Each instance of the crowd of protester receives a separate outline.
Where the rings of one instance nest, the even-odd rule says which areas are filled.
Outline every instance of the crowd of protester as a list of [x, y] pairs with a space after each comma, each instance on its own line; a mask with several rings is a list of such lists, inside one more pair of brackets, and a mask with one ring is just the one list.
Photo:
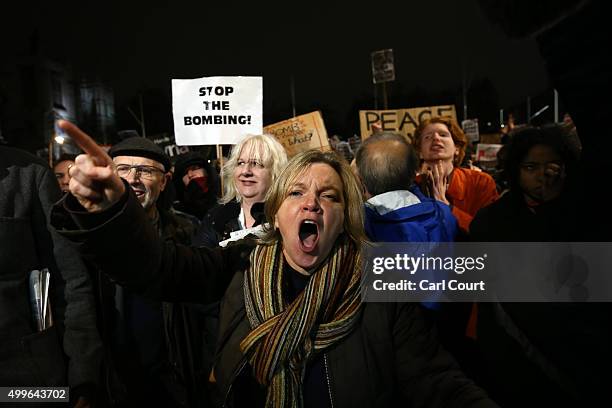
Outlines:
[[[584, 92], [593, 91], [606, 79], [594, 62], [588, 66], [599, 81], [585, 81], [584, 73], [576, 74], [565, 57], [567, 44], [579, 47], [555, 30], [561, 19], [539, 33], [538, 43], [577, 123], [507, 127], [495, 177], [465, 164], [466, 137], [453, 119], [435, 116], [421, 122], [411, 141], [391, 132], [376, 132], [360, 144], [333, 141], [339, 152], [304, 151], [290, 158], [273, 136], [250, 136], [235, 146], [220, 172], [196, 151], [172, 159], [145, 137], [126, 138], [106, 152], [70, 122], [58, 124], [85, 152], [77, 157], [63, 156], [50, 166], [15, 148], [0, 148], [0, 387], [70, 386], [70, 407], [162, 406], [166, 407], [257, 406], [353, 407], [358, 406], [471, 407], [608, 406], [612, 331], [610, 303], [510, 303], [362, 302], [361, 289], [363, 245], [380, 242], [586, 242], [609, 236], [605, 179], [608, 154], [607, 139], [600, 140], [603, 105], [585, 103]], [[38, 325], [30, 297], [32, 271], [50, 270], [48, 325]], [[588, 33], [573, 33], [592, 41]]]
[[[592, 400], [601, 390], [592, 359], [606, 357], [608, 309], [597, 305], [504, 303], [363, 303], [360, 296], [362, 246], [368, 242], [454, 242], [580, 241], [587, 238], [583, 224], [566, 216], [577, 204], [575, 169], [581, 152], [575, 128], [561, 124], [523, 127], [509, 133], [501, 164], [508, 189], [500, 192], [489, 174], [462, 166], [466, 137], [452, 118], [432, 117], [421, 122], [412, 141], [397, 133], [376, 131], [355, 151], [353, 167], [345, 155], [309, 150], [288, 159], [283, 146], [270, 135], [249, 136], [234, 147], [219, 174], [197, 150], [171, 158], [145, 137], [129, 137], [104, 152], [70, 122], [61, 125], [85, 151], [80, 157], [61, 157], [54, 165], [57, 183], [65, 196], [47, 200], [42, 215], [51, 213], [51, 237], [66, 243], [82, 262], [77, 277], [90, 303], [77, 330], [97, 328], [86, 344], [70, 343], [71, 352], [88, 356], [87, 369], [97, 373], [83, 385], [74, 385], [79, 406], [117, 407], [130, 406], [203, 407], [208, 406], [367, 406], [405, 402], [415, 406], [524, 406], [531, 403], [573, 407]], [[15, 383], [46, 384], [35, 381], [13, 376]]]

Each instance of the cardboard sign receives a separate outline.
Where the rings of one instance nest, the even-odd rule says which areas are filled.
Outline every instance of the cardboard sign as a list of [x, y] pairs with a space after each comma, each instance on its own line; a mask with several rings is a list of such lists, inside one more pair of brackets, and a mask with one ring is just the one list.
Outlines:
[[261, 134], [262, 126], [263, 77], [205, 77], [196, 79], [172, 79], [172, 88], [173, 110], [176, 145], [201, 145], [236, 144], [248, 134]]
[[266, 126], [264, 129], [264, 133], [270, 134], [276, 137], [279, 142], [285, 147], [287, 154], [291, 157], [300, 152], [311, 149], [318, 149], [322, 151], [330, 151], [331, 149], [322, 117], [319, 111], [314, 112], [298, 116], [281, 122]]
[[503, 145], [501, 144], [488, 144], [481, 143], [477, 144], [476, 157], [476, 162], [493, 161], [497, 161], [497, 154]]
[[372, 124], [380, 122], [383, 131], [392, 131], [397, 132], [406, 136], [411, 140], [415, 130], [422, 120], [435, 116], [449, 116], [456, 120], [456, 113], [454, 105], [445, 105], [441, 106], [426, 107], [392, 110], [359, 110], [360, 120], [361, 137], [363, 141], [372, 134]]
[[478, 123], [478, 119], [467, 119], [461, 122], [462, 128], [467, 138], [469, 143], [478, 142], [480, 139]]
[[371, 53], [372, 70], [373, 80], [374, 84], [393, 81], [395, 80], [393, 49], [385, 49], [377, 51]]

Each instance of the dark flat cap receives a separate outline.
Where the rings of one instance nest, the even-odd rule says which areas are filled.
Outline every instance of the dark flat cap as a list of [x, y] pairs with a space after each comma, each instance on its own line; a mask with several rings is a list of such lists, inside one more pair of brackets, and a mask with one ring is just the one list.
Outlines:
[[182, 154], [177, 157], [175, 163], [175, 169], [174, 174], [179, 178], [184, 176], [188, 167], [192, 165], [199, 165], [206, 169], [206, 160], [202, 154], [198, 152], [195, 151]]
[[169, 171], [171, 166], [171, 162], [169, 158], [160, 147], [150, 140], [143, 137], [130, 137], [114, 145], [109, 149], [108, 153], [111, 158], [118, 156], [131, 156], [148, 158], [157, 161], [163, 165], [165, 171]]

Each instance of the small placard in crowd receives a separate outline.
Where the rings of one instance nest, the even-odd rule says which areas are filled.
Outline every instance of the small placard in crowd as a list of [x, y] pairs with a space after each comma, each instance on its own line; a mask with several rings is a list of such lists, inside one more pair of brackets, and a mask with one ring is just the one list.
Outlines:
[[478, 142], [480, 139], [478, 123], [478, 119], [467, 119], [462, 121], [461, 125], [464, 132], [470, 144], [474, 142]]
[[493, 161], [497, 160], [497, 154], [503, 145], [499, 144], [490, 144], [480, 143], [477, 144], [476, 157], [476, 161], [480, 162], [487, 161]]
[[279, 142], [285, 147], [287, 153], [290, 157], [302, 151], [313, 149], [318, 149], [322, 151], [330, 151], [331, 149], [322, 116], [318, 110], [310, 113], [298, 116], [284, 121], [269, 125], [264, 128], [264, 133], [270, 134], [276, 137]]
[[372, 72], [373, 78], [373, 83], [375, 84], [393, 81], [395, 80], [394, 60], [393, 51], [391, 48], [377, 51], [371, 53]]
[[172, 79], [172, 92], [174, 127], [176, 144], [180, 146], [197, 145], [236, 144], [248, 134], [260, 134], [262, 129], [263, 77], [242, 77], [206, 77], [194, 79]]

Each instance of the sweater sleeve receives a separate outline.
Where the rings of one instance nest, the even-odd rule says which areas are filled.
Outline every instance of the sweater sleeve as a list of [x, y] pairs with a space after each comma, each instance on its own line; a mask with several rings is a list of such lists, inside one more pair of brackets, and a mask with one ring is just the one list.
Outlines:
[[208, 304], [220, 299], [229, 283], [235, 270], [246, 267], [251, 246], [240, 245], [223, 250], [220, 248], [210, 249], [203, 247], [197, 248], [181, 245], [170, 239], [163, 240], [149, 220], [131, 189], [127, 189], [127, 196], [105, 214], [91, 214], [97, 218], [93, 223], [91, 219], [86, 222], [87, 214], [70, 214], [70, 210], [63, 205], [56, 205], [54, 209], [53, 225], [60, 233], [79, 244], [79, 249], [85, 258], [90, 260], [114, 281], [148, 297], [159, 300], [192, 302]]

